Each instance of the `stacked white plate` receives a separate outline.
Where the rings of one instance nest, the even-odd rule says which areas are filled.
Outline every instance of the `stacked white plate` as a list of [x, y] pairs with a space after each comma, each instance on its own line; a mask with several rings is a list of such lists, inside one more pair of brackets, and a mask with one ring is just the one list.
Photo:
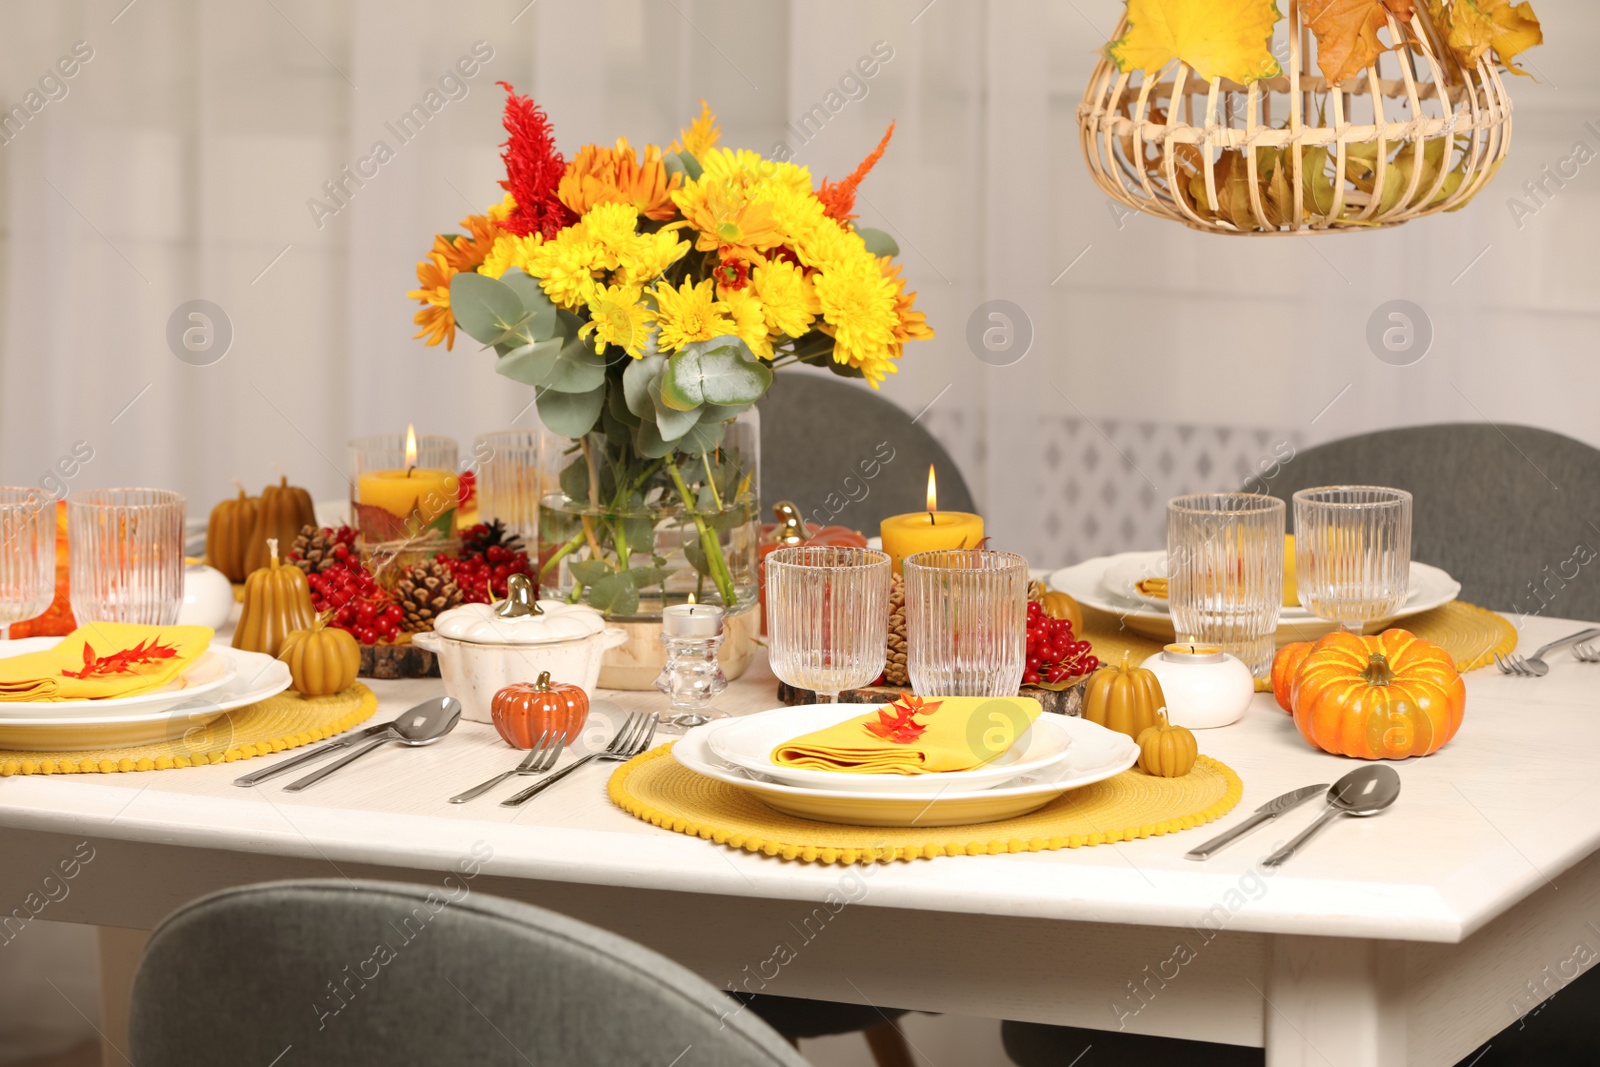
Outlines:
[[977, 770], [916, 775], [841, 773], [779, 766], [771, 761], [771, 751], [786, 741], [864, 714], [865, 706], [832, 704], [782, 708], [745, 717], [715, 721], [689, 731], [671, 750], [679, 762], [691, 770], [734, 786], [786, 814], [824, 822], [898, 827], [963, 825], [1011, 818], [1036, 810], [1067, 791], [1120, 774], [1138, 760], [1138, 747], [1126, 736], [1080, 719], [1042, 714], [1008, 751]]
[[[0, 701], [0, 748], [29, 751], [80, 751], [179, 741], [195, 729], [227, 712], [263, 700], [287, 689], [291, 681], [287, 665], [262, 654], [232, 649], [217, 641], [166, 687], [131, 697], [68, 701]], [[50, 637], [0, 642], [0, 658], [47, 650], [61, 639]]]

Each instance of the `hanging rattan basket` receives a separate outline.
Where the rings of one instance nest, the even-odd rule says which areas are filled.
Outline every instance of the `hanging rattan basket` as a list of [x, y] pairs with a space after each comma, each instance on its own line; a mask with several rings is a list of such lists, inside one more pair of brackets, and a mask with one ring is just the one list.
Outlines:
[[[1387, 14], [1390, 47], [1361, 74], [1330, 87], [1315, 66], [1315, 43], [1296, 0], [1289, 0], [1287, 20], [1279, 24], [1273, 50], [1285, 73], [1241, 85], [1220, 77], [1208, 80], [1180, 60], [1153, 74], [1123, 71], [1102, 54], [1078, 112], [1082, 144], [1094, 180], [1114, 201], [1209, 232], [1262, 235], [1380, 228], [1463, 206], [1488, 183], [1507, 154], [1511, 135], [1511, 99], [1488, 53], [1471, 67], [1458, 61], [1420, 5], [1408, 24]], [[1130, 29], [1125, 13], [1114, 41]]]

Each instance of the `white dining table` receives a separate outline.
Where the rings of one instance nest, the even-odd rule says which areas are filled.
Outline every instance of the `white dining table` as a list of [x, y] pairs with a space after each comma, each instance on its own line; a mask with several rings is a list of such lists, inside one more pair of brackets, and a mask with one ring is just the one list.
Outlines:
[[[283, 792], [284, 779], [243, 790], [232, 779], [277, 757], [166, 772], [11, 777], [0, 783], [0, 900], [10, 909], [42, 886], [63, 859], [93, 854], [37, 917], [101, 926], [107, 1036], [115, 1044], [131, 968], [144, 933], [184, 902], [225, 887], [285, 878], [379, 878], [440, 885], [464, 857], [488, 857], [471, 890], [527, 901], [614, 930], [682, 962], [720, 988], [1264, 1046], [1269, 1066], [1450, 1064], [1534, 1009], [1600, 956], [1600, 669], [1559, 652], [1544, 679], [1506, 678], [1491, 668], [1468, 675], [1465, 726], [1437, 755], [1396, 765], [1404, 786], [1396, 805], [1380, 817], [1339, 820], [1276, 873], [1259, 861], [1316, 817], [1319, 804], [1306, 804], [1201, 864], [1182, 854], [1282, 792], [1339, 777], [1359, 763], [1312, 750], [1266, 693], [1236, 725], [1199, 733], [1199, 749], [1233, 767], [1244, 783], [1241, 805], [1213, 825], [1167, 836], [1081, 849], [845, 867], [784, 861], [654, 827], [612, 806], [604, 788], [616, 764], [594, 763], [520, 809], [499, 807], [502, 790], [461, 806], [446, 799], [514, 763], [518, 756], [486, 724], [464, 723], [439, 745], [417, 750], [387, 746], [303, 793]], [[775, 707], [776, 680], [760, 658], [718, 701], [734, 715]], [[371, 681], [384, 719], [443, 689], [436, 680]], [[600, 692], [596, 715], [665, 707], [659, 693]], [[1524, 650], [1583, 627], [1569, 620], [1517, 619]]]

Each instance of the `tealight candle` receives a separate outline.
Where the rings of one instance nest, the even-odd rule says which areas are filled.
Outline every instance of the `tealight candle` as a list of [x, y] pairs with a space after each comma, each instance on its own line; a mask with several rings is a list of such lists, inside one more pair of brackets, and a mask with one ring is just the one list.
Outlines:
[[927, 511], [894, 516], [882, 520], [880, 527], [883, 551], [890, 556], [893, 573], [899, 574], [904, 557], [920, 552], [961, 548], [978, 548], [984, 539], [984, 523], [982, 517], [971, 513], [938, 511], [934, 468], [930, 464], [927, 488]]
[[717, 605], [691, 603], [668, 605], [662, 611], [662, 627], [664, 636], [687, 638], [706, 638], [722, 636], [725, 611]]
[[1167, 645], [1162, 652], [1146, 659], [1141, 666], [1155, 674], [1167, 702], [1167, 718], [1172, 725], [1195, 729], [1207, 729], [1229, 725], [1241, 718], [1251, 703], [1254, 693], [1254, 678], [1248, 666], [1238, 659], [1225, 653], [1219, 644], [1177, 643]]
[[417, 448], [414, 427], [408, 427], [406, 442], [406, 466], [402, 469], [364, 471], [359, 474], [357, 491], [359, 504], [377, 507], [403, 521], [416, 515], [424, 527], [457, 505], [458, 477], [455, 472], [442, 469], [420, 468], [416, 466]]

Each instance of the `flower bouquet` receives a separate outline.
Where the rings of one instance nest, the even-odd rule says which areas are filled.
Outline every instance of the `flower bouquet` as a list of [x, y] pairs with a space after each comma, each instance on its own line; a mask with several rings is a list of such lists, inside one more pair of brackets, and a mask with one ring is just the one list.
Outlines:
[[418, 269], [419, 337], [452, 347], [457, 327], [496, 353], [498, 373], [536, 389], [535, 404], [546, 428], [569, 440], [549, 474], [540, 506], [539, 571], [544, 586], [618, 617], [658, 616], [665, 603], [695, 594], [735, 612], [757, 601], [757, 441], [750, 410], [784, 364], [811, 363], [877, 385], [892, 372], [906, 342], [933, 336], [900, 275], [897, 246], [886, 234], [852, 224], [855, 190], [887, 147], [893, 126], [852, 175], [817, 187], [803, 166], [717, 147], [719, 132], [709, 107], [668, 148], [584, 145], [570, 162], [557, 150], [549, 119], [532, 101], [507, 89], [504, 198], [484, 214], [463, 220], [464, 233], [440, 235]]

